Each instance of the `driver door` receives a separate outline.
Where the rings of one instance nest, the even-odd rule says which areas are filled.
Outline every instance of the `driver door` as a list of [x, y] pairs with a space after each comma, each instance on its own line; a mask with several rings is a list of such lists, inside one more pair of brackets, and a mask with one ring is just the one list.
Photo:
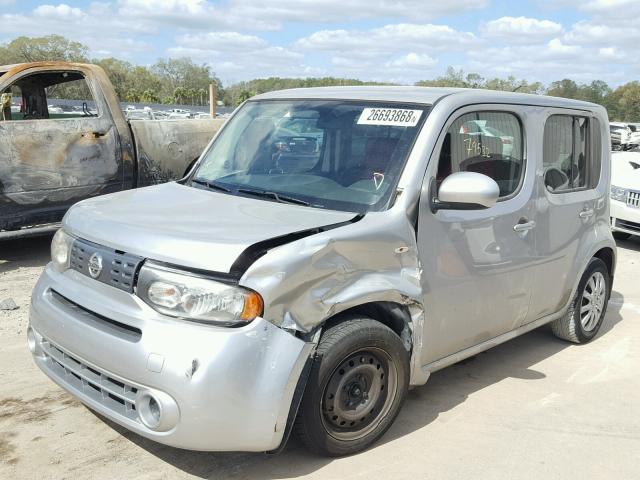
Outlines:
[[80, 70], [55, 70], [27, 69], [11, 78], [4, 78], [0, 85], [2, 91], [9, 89], [18, 108], [14, 108], [9, 119], [1, 122], [0, 129], [6, 149], [0, 152], [0, 194], [5, 197], [0, 215], [6, 229], [10, 229], [29, 224], [57, 222], [73, 203], [88, 197], [123, 189], [123, 171], [119, 151], [119, 137], [105, 105], [96, 102], [91, 83]]
[[[519, 108], [493, 105], [483, 109], [474, 106], [456, 112], [446, 124], [427, 169], [420, 209], [418, 231], [418, 247], [423, 270], [422, 278], [426, 313], [422, 365], [428, 364], [517, 328], [525, 319], [528, 312], [535, 259], [534, 236], [531, 231], [535, 227], [536, 211], [533, 195], [535, 166], [529, 164], [526, 155], [524, 126]], [[442, 209], [433, 214], [430, 209], [430, 192], [432, 181], [436, 189], [449, 174], [461, 171], [471, 171], [492, 177], [500, 186], [500, 198], [493, 207], [473, 210]]]

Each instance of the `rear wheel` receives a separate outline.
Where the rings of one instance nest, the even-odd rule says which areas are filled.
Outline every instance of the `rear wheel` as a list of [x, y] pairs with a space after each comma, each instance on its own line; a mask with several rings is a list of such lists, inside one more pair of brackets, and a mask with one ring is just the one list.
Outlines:
[[579, 286], [569, 308], [564, 316], [551, 324], [553, 333], [559, 338], [576, 343], [585, 343], [591, 340], [597, 333], [603, 321], [605, 315], [610, 292], [610, 276], [606, 265], [600, 258], [593, 258], [587, 267], [580, 282]]
[[348, 317], [342, 322], [327, 329], [321, 338], [296, 422], [296, 432], [305, 446], [316, 453], [332, 456], [348, 455], [365, 449], [384, 434], [397, 415], [406, 395], [409, 379], [409, 355], [399, 337], [385, 325], [367, 317]]

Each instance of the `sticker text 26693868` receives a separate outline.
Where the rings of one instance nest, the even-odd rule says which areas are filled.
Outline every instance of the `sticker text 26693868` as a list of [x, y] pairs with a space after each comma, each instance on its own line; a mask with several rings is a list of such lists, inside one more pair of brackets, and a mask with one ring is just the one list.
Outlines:
[[423, 111], [421, 110], [390, 108], [364, 108], [356, 124], [369, 125], [380, 125], [395, 126], [412, 127], [417, 125]]

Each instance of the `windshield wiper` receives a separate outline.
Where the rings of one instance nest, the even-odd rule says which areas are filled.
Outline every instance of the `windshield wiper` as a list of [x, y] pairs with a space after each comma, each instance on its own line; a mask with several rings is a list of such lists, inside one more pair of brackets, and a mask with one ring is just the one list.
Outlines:
[[273, 199], [281, 203], [288, 203], [309, 206], [310, 202], [290, 196], [268, 191], [248, 189], [244, 188], [239, 188], [236, 192], [255, 196], [260, 197]]
[[208, 187], [210, 189], [222, 191], [227, 192], [231, 192], [231, 189], [217, 182], [212, 181], [208, 181], [203, 179], [201, 179], [196, 178], [191, 181], [194, 183]]

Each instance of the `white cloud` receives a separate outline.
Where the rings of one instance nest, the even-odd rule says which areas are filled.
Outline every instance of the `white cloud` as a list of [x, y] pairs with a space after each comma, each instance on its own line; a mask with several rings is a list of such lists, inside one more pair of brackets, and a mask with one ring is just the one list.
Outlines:
[[324, 30], [316, 32], [309, 36], [298, 40], [295, 45], [302, 50], [311, 50], [350, 53], [354, 56], [366, 56], [370, 57], [382, 54], [390, 54], [405, 50], [411, 50], [417, 52], [431, 52], [441, 50], [454, 50], [474, 44], [477, 38], [471, 33], [457, 31], [446, 25], [420, 24], [391, 24], [365, 31], [353, 30]]
[[56, 6], [44, 4], [39, 6], [34, 9], [33, 14], [34, 16], [50, 20], [53, 19], [67, 21], [73, 21], [79, 19], [84, 15], [81, 9], [77, 8], [73, 8], [66, 4], [60, 4]]
[[219, 77], [225, 80], [232, 80], [274, 76], [308, 76], [319, 72], [304, 63], [305, 59], [303, 54], [284, 47], [271, 45], [265, 40], [257, 36], [225, 31], [184, 35], [176, 38], [176, 46], [170, 48], [167, 52], [170, 56], [176, 57], [189, 56], [196, 62], [209, 64]]
[[431, 19], [449, 15], [459, 14], [484, 8], [489, 4], [489, 0], [452, 0], [446, 1], [402, 0], [393, 1], [387, 0], [271, 0], [267, 1], [251, 0], [235, 0], [228, 3], [228, 8], [236, 12], [239, 16], [245, 15], [251, 18], [267, 18], [275, 21], [322, 22], [341, 22], [364, 19], [396, 18]]
[[562, 32], [562, 25], [556, 22], [549, 20], [541, 20], [520, 16], [522, 17], [502, 17], [488, 22], [480, 26], [480, 30], [487, 38], [498, 38], [515, 43], [524, 43], [557, 35]]
[[386, 67], [396, 67], [402, 69], [420, 69], [420, 70], [432, 68], [438, 61], [425, 54], [409, 53], [409, 54], [397, 58], [386, 63]]

